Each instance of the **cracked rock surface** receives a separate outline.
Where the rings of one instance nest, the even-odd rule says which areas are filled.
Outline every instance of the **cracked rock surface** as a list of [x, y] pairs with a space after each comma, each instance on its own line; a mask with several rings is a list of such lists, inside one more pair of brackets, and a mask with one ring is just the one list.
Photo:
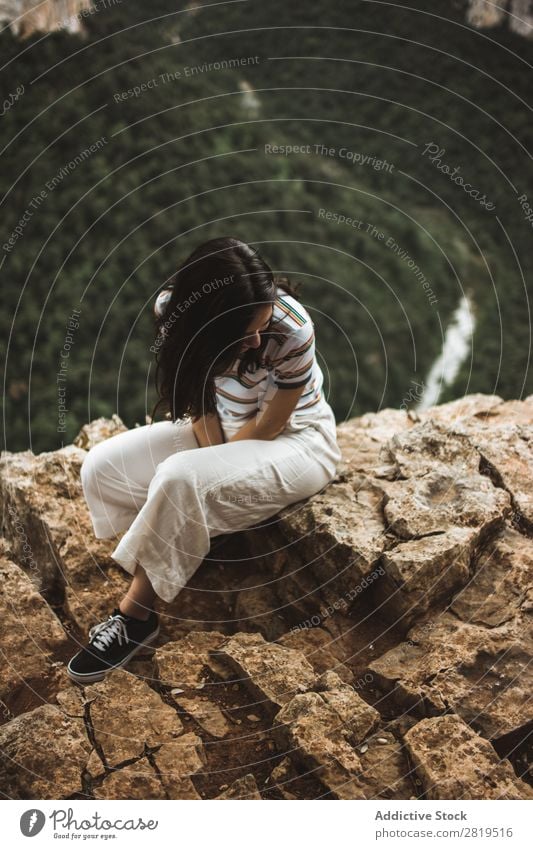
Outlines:
[[109, 557], [117, 539], [95, 540], [81, 489], [78, 471], [89, 448], [125, 428], [117, 416], [88, 423], [70, 447], [41, 454], [3, 452], [0, 461], [0, 492], [3, 520], [0, 548], [0, 645], [5, 660], [0, 677], [0, 789], [5, 797], [19, 799], [392, 799], [533, 799], [533, 771], [528, 743], [532, 726], [533, 580], [533, 397], [507, 402], [496, 396], [474, 395], [418, 413], [387, 409], [344, 422], [337, 429], [343, 456], [336, 479], [318, 495], [291, 506], [255, 529], [213, 540], [212, 552], [171, 605], [157, 604], [162, 626], [157, 641], [100, 682], [83, 687], [70, 681], [64, 668], [93, 624], [106, 618], [130, 584], [130, 577]]
[[480, 737], [457, 715], [449, 715], [423, 720], [406, 733], [405, 740], [407, 749], [425, 789], [427, 798], [434, 799], [533, 799], [533, 789], [517, 779], [509, 763], [500, 760], [489, 743]]

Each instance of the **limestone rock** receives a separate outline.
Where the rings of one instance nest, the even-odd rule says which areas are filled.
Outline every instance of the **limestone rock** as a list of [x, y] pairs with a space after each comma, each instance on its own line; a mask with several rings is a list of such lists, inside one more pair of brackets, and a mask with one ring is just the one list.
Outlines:
[[390, 694], [392, 700], [399, 709], [413, 711], [418, 715], [431, 716], [451, 709], [489, 738], [497, 739], [527, 726], [531, 719], [530, 699], [533, 686], [532, 642], [531, 627], [523, 623], [516, 627], [508, 624], [492, 629], [459, 621], [451, 614], [445, 614], [414, 627], [408, 634], [408, 639], [369, 665], [369, 670], [380, 687]]
[[[461, 429], [468, 433], [476, 429], [481, 425], [484, 429], [485, 426], [498, 428], [503, 425], [508, 424], [521, 424], [530, 425], [533, 421], [533, 394], [521, 400], [512, 399], [514, 400], [503, 401], [499, 404], [492, 407], [489, 413], [482, 417], [476, 416], [464, 418], [461, 422]], [[435, 407], [434, 412], [438, 414], [440, 407]]]
[[129, 660], [126, 666], [127, 671], [133, 674], [141, 680], [149, 684], [157, 681], [157, 677], [153, 651], [153, 645], [149, 645], [141, 648], [138, 653]]
[[[67, 446], [59, 450], [35, 455], [30, 451], [16, 453], [4, 452], [0, 460], [0, 498], [4, 504], [3, 519], [3, 530], [17, 563], [28, 573], [38, 592], [55, 593], [59, 589], [66, 594], [66, 610], [73, 624], [86, 634], [91, 624], [106, 618], [109, 613], [110, 598], [116, 599], [125, 593], [131, 579], [127, 573], [111, 560], [110, 555], [116, 544], [114, 540], [96, 540], [80, 481], [80, 468], [86, 453], [75, 446]], [[31, 557], [28, 561], [28, 549]]]
[[[487, 475], [480, 472], [483, 459], [461, 416], [459, 405], [454, 403], [447, 413], [459, 417], [452, 429], [442, 411], [440, 419], [426, 418], [411, 428], [395, 434], [387, 444], [390, 462], [395, 465], [397, 480], [383, 480], [380, 484], [384, 494], [383, 512], [387, 523], [387, 531], [396, 537], [384, 551], [381, 562], [385, 571], [384, 579], [375, 584], [375, 595], [389, 617], [402, 620], [408, 625], [430, 610], [442, 609], [458, 590], [467, 583], [473, 570], [473, 562], [486, 542], [499, 533], [512, 512], [512, 497]], [[495, 404], [489, 405], [489, 410], [493, 411], [498, 401], [494, 398]]]
[[[370, 662], [398, 644], [404, 638], [405, 630], [394, 623], [387, 623], [381, 606], [366, 590], [356, 597], [353, 610], [348, 614], [336, 612], [324, 619], [321, 627], [328, 633], [340, 656], [353, 672], [354, 678], [353, 687], [360, 692], [368, 682], [367, 666]], [[381, 566], [375, 571], [376, 581], [382, 580], [384, 572]], [[375, 584], [370, 584], [371, 591]], [[334, 669], [340, 674], [340, 669]]]
[[46, 704], [11, 720], [0, 728], [0, 750], [2, 754], [0, 765], [0, 775], [2, 790], [10, 799], [62, 799], [82, 790], [81, 778], [92, 748], [88, 738], [83, 720], [65, 715], [57, 706]]
[[404, 431], [397, 432], [393, 435], [387, 445], [389, 455], [396, 468], [397, 476], [403, 478], [422, 477], [435, 470], [441, 473], [452, 467], [466, 475], [477, 473], [479, 465], [479, 455], [467, 436], [450, 427], [446, 422], [439, 423], [432, 417]]
[[391, 459], [396, 465], [399, 480], [381, 483], [385, 494], [384, 514], [390, 530], [401, 539], [410, 539], [433, 533], [444, 533], [454, 526], [475, 527], [481, 537], [486, 537], [493, 528], [500, 526], [511, 511], [511, 500], [508, 493], [494, 486], [491, 480], [479, 472], [481, 457], [468, 435], [429, 418], [408, 431], [395, 434], [388, 446]]
[[96, 749], [93, 749], [88, 760], [85, 771], [85, 778], [94, 779], [98, 782], [103, 780], [106, 774], [106, 769], [99, 753]]
[[194, 688], [204, 682], [204, 667], [211, 665], [210, 649], [216, 650], [228, 636], [216, 631], [191, 631], [188, 635], [177, 641], [168, 643], [156, 650], [155, 654], [156, 674], [161, 683], [169, 687]]
[[280, 644], [301, 652], [311, 664], [318, 675], [328, 670], [336, 672], [342, 680], [349, 684], [353, 682], [353, 673], [350, 668], [343, 663], [342, 659], [344, 655], [342, 647], [325, 629], [318, 627], [297, 629], [284, 634], [276, 641]]
[[279, 610], [279, 602], [273, 589], [271, 579], [265, 579], [260, 572], [256, 572], [249, 576], [244, 582], [236, 600], [234, 614], [237, 629], [242, 632], [260, 633], [268, 640], [273, 641], [286, 632], [286, 623]]
[[267, 784], [268, 788], [277, 790], [285, 799], [292, 800], [298, 798], [295, 794], [296, 785], [299, 779], [299, 775], [295, 768], [293, 761], [288, 757], [284, 757], [271, 772]]
[[84, 718], [85, 714], [85, 706], [89, 703], [84, 695], [83, 689], [77, 685], [69, 678], [67, 678], [68, 686], [55, 694], [55, 701], [66, 715], [80, 718]]
[[533, 495], [531, 485], [533, 473], [533, 424], [514, 424], [516, 423], [485, 431], [484, 437], [479, 438], [477, 434], [471, 436], [484, 460], [486, 467], [498, 484], [502, 486], [511, 494], [513, 505], [523, 519], [528, 529], [533, 531]]
[[125, 761], [142, 755], [145, 746], [153, 747], [178, 736], [183, 732], [183, 726], [175, 710], [161, 700], [160, 696], [132, 674], [119, 667], [111, 671], [103, 681], [88, 685], [84, 689], [86, 698], [90, 704], [90, 715], [94, 736], [106, 766], [113, 767]]
[[84, 450], [88, 451], [95, 445], [115, 435], [128, 429], [118, 415], [113, 414], [111, 419], [102, 417], [94, 420], [82, 427], [73, 441], [75, 446]]
[[527, 595], [533, 586], [533, 540], [532, 540], [507, 525], [478, 558], [475, 571], [471, 579], [461, 592], [456, 595], [451, 606], [452, 611], [465, 622], [493, 627], [501, 625], [521, 615], [526, 618]]
[[485, 0], [467, 0], [466, 9], [466, 22], [477, 28], [490, 28], [498, 26], [504, 22], [506, 15], [506, 10], [502, 6], [498, 6], [486, 3]]
[[188, 698], [177, 694], [174, 698], [179, 707], [192, 716], [200, 726], [212, 736], [216, 738], [223, 738], [229, 733], [231, 729], [222, 712], [217, 706], [207, 698], [200, 696], [192, 697]]
[[175, 739], [164, 743], [152, 756], [159, 777], [169, 799], [201, 799], [196, 789], [191, 777], [204, 770], [206, 765], [206, 757], [201, 738], [193, 733], [185, 733]]
[[454, 466], [429, 470], [427, 474], [399, 481], [383, 484], [386, 500], [384, 511], [388, 529], [401, 539], [408, 539], [436, 533], [444, 533], [455, 525], [477, 528], [479, 534], [484, 536], [503, 525], [503, 521], [511, 512], [511, 501], [508, 493], [495, 487], [487, 477], [477, 473], [463, 474]]
[[481, 422], [491, 419], [495, 411], [501, 409], [504, 402], [500, 396], [474, 393], [434, 407], [417, 413], [421, 421], [431, 420], [435, 422], [443, 422], [448, 425], [456, 426], [466, 422]]
[[379, 713], [358, 696], [350, 685], [344, 683], [335, 672], [324, 672], [317, 682], [317, 692], [308, 692], [297, 695], [284, 705], [275, 717], [274, 733], [280, 743], [286, 746], [291, 755], [305, 767], [316, 771], [316, 775], [334, 796], [341, 799], [362, 798], [372, 798], [373, 788], [367, 781], [361, 780], [362, 766], [356, 748], [378, 726], [380, 719]]
[[450, 714], [423, 720], [406, 733], [405, 744], [428, 799], [533, 799], [533, 789], [516, 777], [509, 762], [500, 760], [489, 742], [481, 738], [458, 716]]
[[[335, 711], [318, 693], [308, 692], [295, 697], [284, 706], [276, 717], [277, 726], [275, 732], [291, 750], [291, 756], [300, 760], [304, 766], [317, 771], [317, 775], [327, 788], [340, 798], [365, 798], [363, 791], [357, 785], [357, 777], [361, 771], [361, 763], [354, 748], [346, 739], [342, 723]], [[355, 779], [356, 788], [350, 786], [351, 779]]]
[[371, 798], [371, 789], [359, 780], [362, 770], [361, 763], [354, 746], [364, 740], [365, 736], [373, 730], [379, 720], [379, 714], [362, 700], [349, 686], [344, 691], [308, 692], [293, 697], [276, 715], [275, 735], [286, 744], [292, 756], [308, 767], [316, 771], [316, 775], [335, 797], [341, 799]]
[[217, 536], [211, 540], [211, 548], [198, 570], [181, 590], [173, 601], [161, 607], [161, 630], [158, 641], [161, 645], [180, 640], [192, 631], [204, 632], [213, 630], [229, 636], [235, 631], [233, 609], [238, 592], [249, 572], [246, 547], [242, 545], [242, 538], [240, 534], [226, 535], [225, 543]]
[[292, 607], [303, 619], [318, 612], [322, 604], [347, 609], [353, 600], [355, 589], [372, 570], [387, 544], [382, 508], [383, 490], [366, 475], [354, 473], [332, 482], [326, 490], [297, 505], [292, 505], [279, 513], [276, 522], [268, 525], [268, 539], [260, 527], [248, 533], [248, 540], [255, 557], [262, 558], [266, 569], [272, 555], [276, 552], [278, 574], [275, 589], [280, 609]]
[[151, 755], [151, 759], [143, 758], [107, 773], [103, 779], [92, 787], [96, 799], [201, 799], [189, 777], [203, 767], [205, 759], [201, 739], [194, 734], [190, 733], [181, 736], [174, 741], [164, 744]]
[[12, 33], [20, 39], [25, 39], [38, 33], [47, 33], [59, 30], [65, 30], [72, 34], [85, 33], [84, 15], [95, 11], [91, 0], [43, 0], [39, 2], [35, 0], [4, 0], [0, 4], [1, 20], [8, 21]]
[[337, 430], [338, 443], [342, 453], [342, 460], [338, 468], [339, 476], [361, 472], [379, 477], [383, 474], [387, 475], [387, 466], [391, 463], [386, 451], [387, 442], [398, 432], [409, 429], [412, 425], [407, 411], [387, 408], [376, 413], [367, 413], [362, 416], [351, 419], [338, 425]]
[[[426, 797], [435, 792], [509, 798], [530, 792], [513, 774], [527, 775], [526, 738], [531, 725], [533, 574], [530, 491], [533, 397], [509, 402], [494, 396], [473, 395], [423, 412], [385, 410], [359, 417], [337, 428], [344, 457], [335, 480], [321, 492], [247, 532], [227, 536], [173, 603], [161, 611], [163, 626], [153, 658], [141, 655], [97, 684], [81, 687], [66, 678], [63, 629], [83, 632], [107, 616], [131, 578], [110, 559], [115, 540], [95, 540], [78, 477], [85, 449], [123, 428], [117, 420], [90, 423], [73, 446], [35, 456], [29, 452], [1, 455], [0, 474], [6, 541], [0, 543], [8, 652], [16, 655], [44, 708], [18, 702], [25, 713], [12, 721], [4, 702], [3, 749], [23, 766], [0, 768], [13, 798], [67, 798], [91, 788], [97, 798], [261, 798], [295, 798], [398, 799], [416, 796], [409, 773], [415, 761]], [[20, 622], [38, 636], [35, 658]], [[61, 610], [61, 625], [38, 593]], [[224, 769], [230, 786], [219, 786]]]
[[506, 3], [498, 4], [487, 3], [483, 0], [467, 0], [466, 9], [466, 19], [468, 23], [477, 28], [491, 28], [504, 25], [508, 27], [510, 31], [526, 38], [531, 38], [533, 34], [533, 7], [530, 0], [510, 0]]
[[243, 777], [238, 779], [231, 784], [230, 787], [216, 797], [218, 800], [227, 799], [252, 799], [261, 800], [261, 796], [254, 777], [252, 773], [249, 773]]
[[389, 731], [381, 731], [366, 739], [364, 746], [359, 747], [358, 752], [362, 769], [361, 782], [368, 788], [369, 798], [382, 799], [409, 799], [414, 791], [409, 765], [401, 744]]
[[[414, 621], [427, 611], [442, 609], [471, 577], [471, 562], [485, 543], [498, 534], [519, 500], [487, 473], [487, 464], [474, 438], [488, 416], [506, 420], [505, 405], [498, 397], [477, 395], [431, 409], [416, 417], [398, 410], [397, 415], [371, 414], [338, 427], [339, 441], [342, 433], [347, 451], [342, 471], [326, 490], [303, 502], [280, 512], [275, 523], [268, 523], [268, 534], [259, 527], [249, 534], [254, 552], [267, 565], [271, 553], [276, 552], [276, 581], [271, 585], [281, 607], [291, 606], [303, 620], [318, 615], [324, 602], [328, 607], [344, 605], [344, 613], [357, 596], [356, 591], [381, 564], [385, 577], [375, 585], [376, 598], [393, 620]], [[350, 453], [350, 448], [361, 444], [366, 439], [364, 453]], [[514, 471], [517, 493], [523, 490], [523, 480], [517, 481], [517, 465]], [[498, 438], [492, 448], [498, 453]], [[521, 425], [522, 437], [527, 426]]]
[[164, 788], [150, 763], [144, 758], [132, 764], [127, 765], [110, 773], [102, 782], [93, 788], [95, 799], [112, 799], [116, 800], [123, 799], [168, 799]]
[[360, 697], [349, 684], [345, 684], [335, 672], [327, 671], [318, 680], [317, 689], [324, 700], [337, 714], [348, 734], [352, 736], [355, 745], [365, 739], [380, 723], [380, 714]]
[[271, 713], [291, 699], [295, 693], [314, 688], [316, 675], [312, 667], [301, 652], [273, 643], [267, 643], [260, 634], [239, 633], [223, 642], [213, 655], [234, 670], [257, 700], [257, 704], [253, 705], [254, 709], [262, 709]]
[[4, 558], [0, 558], [0, 617], [2, 624], [0, 640], [0, 646], [4, 660], [0, 669], [0, 698], [9, 705], [15, 701], [18, 692], [25, 688], [33, 689], [52, 675], [52, 663], [55, 655], [65, 649], [67, 645], [66, 634], [58, 618], [37, 590], [28, 576], [20, 567]]
[[279, 528], [279, 523], [271, 522], [267, 535], [259, 528], [244, 533], [249, 551], [253, 553], [254, 559], [261, 559], [264, 565], [271, 564], [273, 579], [272, 588], [277, 598], [278, 608], [289, 614], [293, 624], [302, 622], [318, 612], [321, 602], [321, 587], [307, 566], [304, 557], [295, 556], [292, 548], [288, 546]]
[[[119, 600], [125, 595], [131, 582], [131, 576], [103, 555], [99, 559], [88, 552], [74, 551], [73, 539], [69, 547], [72, 551], [68, 581], [65, 587], [65, 599], [64, 608], [72, 625], [72, 630], [79, 634], [79, 642], [83, 643], [87, 641], [89, 629], [95, 624], [106, 620]], [[153, 650], [154, 644], [148, 649], [143, 649], [142, 652]], [[98, 540], [100, 544], [107, 540]], [[88, 548], [92, 549], [92, 541]], [[109, 551], [115, 546], [109, 546]]]
[[296, 548], [300, 558], [305, 558], [305, 562], [321, 588], [322, 597], [326, 600], [337, 598], [351, 589], [354, 583], [368, 574], [384, 549], [385, 541], [382, 509], [383, 491], [363, 475], [353, 475], [345, 483], [331, 483], [327, 490], [312, 497], [297, 511], [290, 507], [281, 512], [279, 526], [289, 545], [293, 546], [290, 557], [293, 561]]
[[412, 622], [428, 610], [436, 607], [440, 601], [445, 603], [468, 582], [470, 577], [471, 561], [480, 539], [480, 534], [476, 528], [452, 527], [446, 532], [402, 542], [385, 552], [382, 559], [384, 575], [375, 585], [375, 595], [390, 618], [402, 618], [405, 623]]
[[[530, 532], [533, 528], [533, 497], [530, 484], [533, 467], [533, 395], [522, 401], [506, 401], [492, 407], [486, 416], [481, 417], [475, 416], [462, 418], [457, 422], [456, 430], [468, 438], [480, 455], [482, 471], [490, 477], [496, 485], [505, 488], [510, 494], [514, 510]], [[436, 407], [435, 414], [442, 414], [442, 408]]]

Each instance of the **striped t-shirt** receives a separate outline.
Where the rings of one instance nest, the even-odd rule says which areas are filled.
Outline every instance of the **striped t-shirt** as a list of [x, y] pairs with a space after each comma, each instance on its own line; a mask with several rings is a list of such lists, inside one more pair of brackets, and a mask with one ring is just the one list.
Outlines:
[[[271, 322], [266, 331], [268, 339], [263, 352], [260, 365], [255, 372], [245, 371], [240, 378], [237, 373], [239, 358], [235, 361], [230, 369], [214, 379], [217, 398], [217, 409], [222, 422], [240, 425], [253, 417], [264, 408], [278, 390], [305, 386], [291, 417], [297, 419], [303, 415], [311, 415], [326, 403], [322, 392], [323, 375], [316, 358], [314, 325], [308, 312], [298, 300], [278, 287]], [[165, 289], [158, 297], [154, 308], [156, 315], [161, 316], [166, 301], [171, 293]]]

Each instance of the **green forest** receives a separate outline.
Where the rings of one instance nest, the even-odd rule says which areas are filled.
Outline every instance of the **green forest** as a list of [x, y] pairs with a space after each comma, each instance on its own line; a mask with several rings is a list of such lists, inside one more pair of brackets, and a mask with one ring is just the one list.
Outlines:
[[401, 4], [340, 0], [336, 3], [235, 0], [205, 5], [166, 0], [107, 2], [83, 18], [84, 35], [60, 31], [18, 40], [7, 27], [2, 32], [2, 311], [4, 450], [49, 451], [71, 442], [84, 422], [117, 413], [129, 427], [143, 423], [155, 400], [152, 309], [155, 296], [196, 244], [216, 236], [233, 235], [257, 247], [274, 271], [302, 284], [300, 297], [312, 313], [327, 395], [338, 420], [404, 404], [415, 383], [422, 384], [442, 347], [444, 334], [463, 293], [469, 297], [475, 319], [474, 337], [456, 378], [440, 392], [439, 403], [477, 391], [518, 399], [533, 392], [529, 370], [533, 216], [531, 85], [533, 43], [502, 28], [478, 31], [465, 24], [464, 3], [439, 0]]

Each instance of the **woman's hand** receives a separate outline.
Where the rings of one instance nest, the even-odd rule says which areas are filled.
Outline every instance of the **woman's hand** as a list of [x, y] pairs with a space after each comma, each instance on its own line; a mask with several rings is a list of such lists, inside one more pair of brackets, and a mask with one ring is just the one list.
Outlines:
[[228, 442], [246, 439], [262, 439], [269, 440], [273, 439], [283, 431], [304, 390], [305, 385], [294, 389], [278, 389], [275, 393], [263, 412], [247, 423], [228, 439]]
[[193, 420], [192, 423], [193, 431], [197, 440], [199, 447], [207, 447], [214, 445], [223, 444], [225, 440], [220, 424], [219, 419], [217, 414], [208, 414]]

